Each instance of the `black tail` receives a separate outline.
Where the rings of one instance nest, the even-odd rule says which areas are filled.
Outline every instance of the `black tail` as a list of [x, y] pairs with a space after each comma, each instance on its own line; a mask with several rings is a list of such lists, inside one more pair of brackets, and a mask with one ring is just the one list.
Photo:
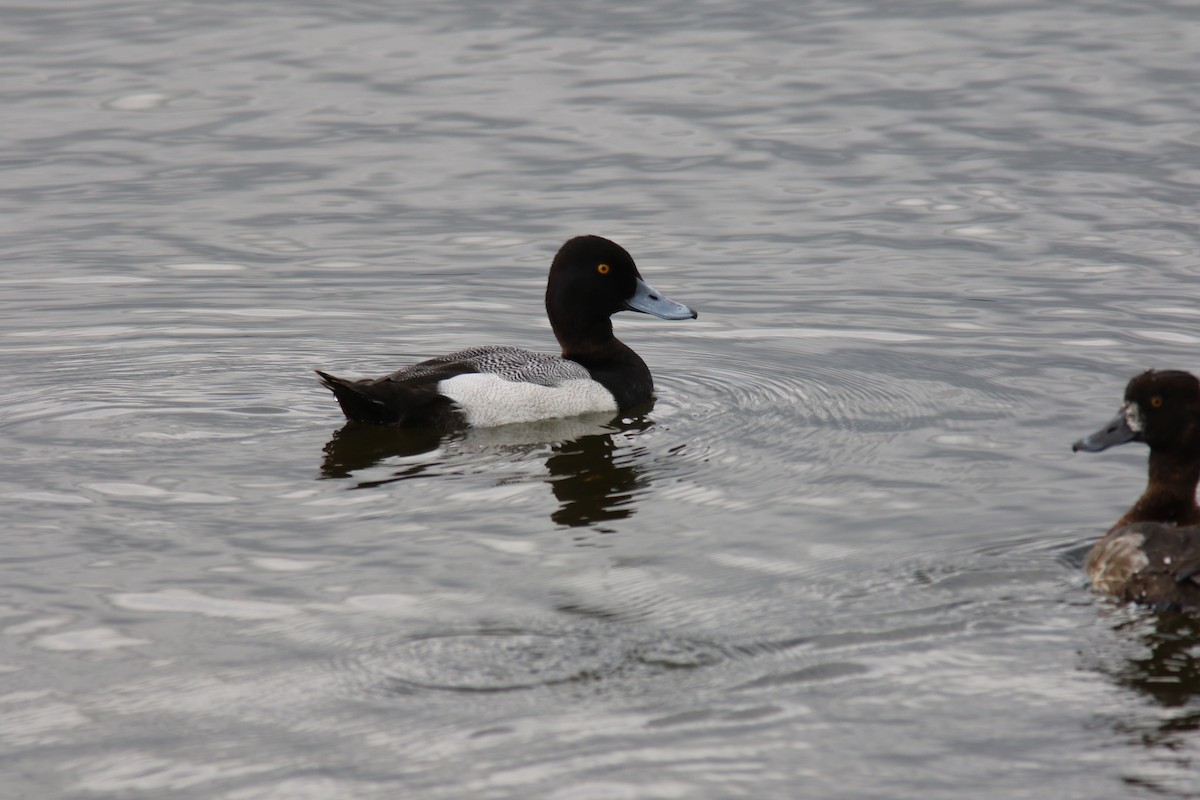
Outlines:
[[316, 370], [321, 379], [321, 383], [333, 392], [347, 419], [356, 422], [378, 425], [395, 425], [407, 427], [431, 427], [446, 431], [465, 428], [465, 419], [456, 409], [452, 402], [438, 393], [437, 379], [397, 380], [392, 375], [377, 379], [347, 380]]
[[383, 400], [372, 397], [369, 388], [372, 381], [353, 381], [340, 378], [315, 369], [323, 385], [333, 392], [347, 419], [354, 421], [375, 424], [401, 424], [404, 420], [404, 415]]

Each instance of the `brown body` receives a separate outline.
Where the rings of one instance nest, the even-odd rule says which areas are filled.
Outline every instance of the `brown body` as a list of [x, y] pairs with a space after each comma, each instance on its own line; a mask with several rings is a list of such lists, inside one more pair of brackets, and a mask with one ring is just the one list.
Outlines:
[[1103, 429], [1075, 444], [1074, 449], [1096, 452], [1129, 441], [1142, 441], [1150, 446], [1148, 483], [1142, 495], [1091, 549], [1085, 567], [1094, 588], [1112, 597], [1165, 609], [1200, 610], [1200, 510], [1195, 497], [1200, 473], [1200, 381], [1187, 372], [1151, 370], [1134, 378], [1128, 385], [1120, 414]]

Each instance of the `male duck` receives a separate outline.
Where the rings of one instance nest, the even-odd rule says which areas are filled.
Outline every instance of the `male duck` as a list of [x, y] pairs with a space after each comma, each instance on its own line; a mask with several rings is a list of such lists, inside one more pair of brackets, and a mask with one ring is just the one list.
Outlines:
[[1200, 381], [1189, 372], [1150, 370], [1131, 379], [1119, 414], [1101, 430], [1073, 444], [1073, 451], [1097, 452], [1131, 441], [1145, 442], [1150, 446], [1148, 486], [1138, 500], [1091, 549], [1085, 566], [1094, 588], [1120, 599], [1142, 603], [1162, 609], [1200, 610], [1200, 508], [1195, 499], [1200, 470]]
[[635, 310], [670, 320], [695, 319], [697, 312], [662, 295], [643, 281], [631, 256], [618, 244], [597, 236], [581, 236], [568, 240], [557, 253], [550, 268], [545, 299], [547, 313], [562, 354], [558, 357], [505, 346], [480, 346], [427, 360], [377, 379], [345, 380], [317, 370], [323, 384], [332, 391], [348, 419], [366, 423], [448, 429], [490, 426], [591, 413], [624, 411], [649, 399], [654, 389], [651, 374], [643, 359], [614, 336], [610, 316], [621, 310]]

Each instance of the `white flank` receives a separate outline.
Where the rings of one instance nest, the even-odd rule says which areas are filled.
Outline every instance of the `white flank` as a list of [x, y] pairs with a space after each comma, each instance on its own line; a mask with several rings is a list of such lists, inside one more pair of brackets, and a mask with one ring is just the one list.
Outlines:
[[618, 410], [613, 395], [599, 383], [590, 379], [571, 379], [553, 387], [530, 383], [508, 381], [494, 374], [470, 373], [443, 380], [438, 385], [439, 393], [457, 403], [471, 427], [487, 427], [600, 412], [614, 412]]

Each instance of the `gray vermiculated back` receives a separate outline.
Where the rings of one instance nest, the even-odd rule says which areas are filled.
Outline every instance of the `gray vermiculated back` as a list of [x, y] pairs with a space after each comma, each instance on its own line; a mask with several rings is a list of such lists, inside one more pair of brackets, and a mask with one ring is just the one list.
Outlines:
[[399, 381], [421, 377], [442, 371], [447, 364], [465, 364], [480, 373], [497, 375], [505, 380], [516, 382], [528, 382], [553, 388], [571, 379], [590, 379], [591, 375], [582, 365], [555, 355], [533, 352], [521, 348], [504, 346], [480, 346], [459, 351], [421, 362], [399, 371], [389, 377]]

